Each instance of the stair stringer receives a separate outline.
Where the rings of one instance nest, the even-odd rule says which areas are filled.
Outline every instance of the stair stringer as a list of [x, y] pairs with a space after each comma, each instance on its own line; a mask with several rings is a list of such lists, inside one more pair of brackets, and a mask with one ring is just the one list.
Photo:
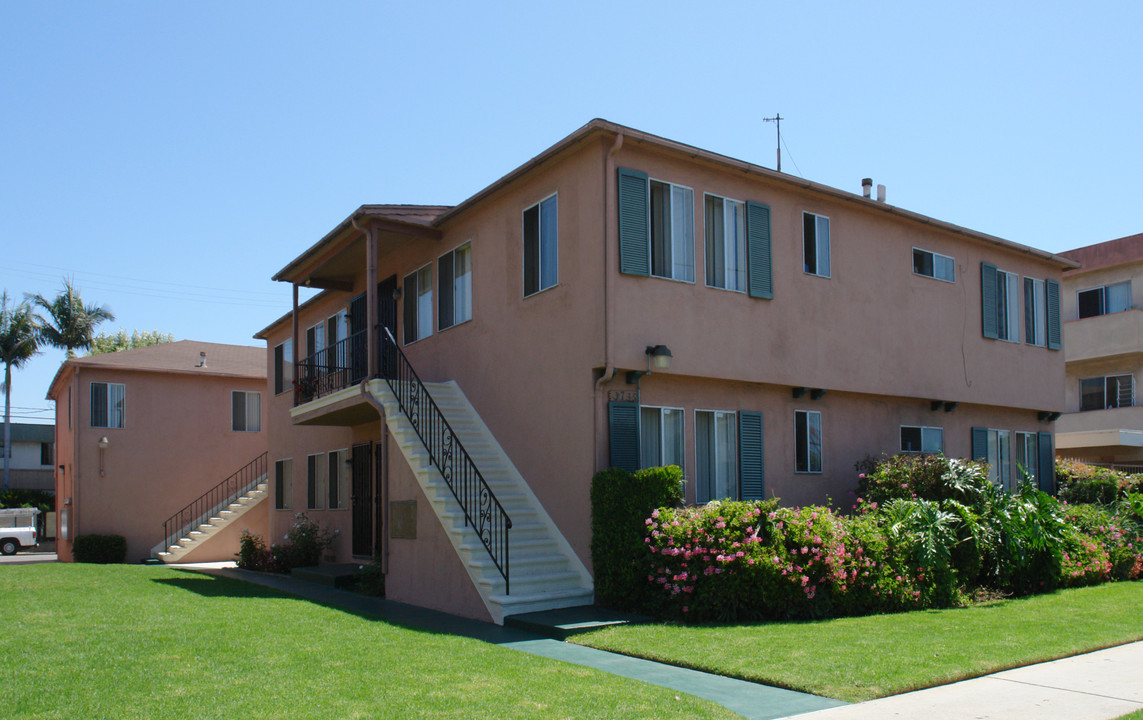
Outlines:
[[268, 475], [262, 474], [253, 488], [233, 499], [221, 503], [196, 521], [184, 527], [176, 544], [168, 546], [161, 542], [152, 548], [151, 555], [167, 564], [179, 562], [182, 558], [212, 539], [220, 531], [233, 523], [255, 507], [268, 499]]
[[[510, 594], [505, 592], [505, 582], [472, 528], [464, 524], [463, 513], [437, 468], [429, 461], [427, 451], [409, 420], [400, 409], [395, 395], [384, 379], [368, 382], [368, 390], [385, 408], [386, 423], [468, 574], [491, 617], [499, 625], [507, 615], [592, 604], [594, 588], [590, 573], [547, 513], [527, 482], [487, 427], [456, 382], [426, 383], [426, 387], [480, 470], [499, 497], [513, 496], [511, 506], [506, 502], [505, 507], [515, 526], [509, 533]], [[542, 563], [530, 564], [527, 552], [517, 552], [516, 546], [546, 544], [558, 555], [559, 579], [548, 582]], [[533, 577], [542, 590], [529, 583]]]

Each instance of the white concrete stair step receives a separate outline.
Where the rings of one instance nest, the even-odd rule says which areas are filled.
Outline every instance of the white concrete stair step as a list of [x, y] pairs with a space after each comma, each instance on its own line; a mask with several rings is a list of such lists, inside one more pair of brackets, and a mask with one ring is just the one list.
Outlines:
[[[521, 575], [511, 571], [510, 565], [510, 588], [512, 592], [528, 593], [543, 590], [568, 590], [580, 587], [580, 579], [578, 573], [570, 571], [525, 574]], [[494, 577], [481, 577], [477, 582], [489, 589], [503, 586], [503, 578], [498, 574]]]

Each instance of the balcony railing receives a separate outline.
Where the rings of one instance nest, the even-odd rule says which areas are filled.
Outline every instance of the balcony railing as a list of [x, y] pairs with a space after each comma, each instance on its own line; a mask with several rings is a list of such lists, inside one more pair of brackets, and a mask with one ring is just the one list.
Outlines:
[[360, 331], [329, 346], [298, 362], [295, 375], [295, 407], [318, 398], [357, 384], [366, 376], [367, 358], [367, 331]]

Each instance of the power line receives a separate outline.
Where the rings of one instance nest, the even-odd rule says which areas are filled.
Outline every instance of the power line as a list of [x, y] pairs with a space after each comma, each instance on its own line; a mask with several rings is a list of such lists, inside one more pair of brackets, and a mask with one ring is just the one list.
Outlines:
[[[234, 292], [240, 292], [245, 294], [264, 295], [277, 297], [278, 293], [267, 291], [245, 290], [235, 290], [231, 288], [216, 288], [192, 284], [153, 280], [91, 271], [83, 271], [85, 275], [99, 276], [134, 282], [156, 284], [163, 286], [179, 286], [199, 290], [204, 290]], [[25, 263], [30, 266], [47, 268], [73, 275], [77, 274], [74, 269], [39, 263]]]

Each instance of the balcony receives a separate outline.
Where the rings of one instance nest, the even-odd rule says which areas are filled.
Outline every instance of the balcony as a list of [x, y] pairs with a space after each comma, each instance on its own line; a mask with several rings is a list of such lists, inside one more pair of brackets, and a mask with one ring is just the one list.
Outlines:
[[1055, 424], [1056, 446], [1057, 452], [1064, 455], [1096, 448], [1105, 449], [1105, 454], [1118, 454], [1128, 449], [1143, 448], [1143, 407], [1134, 406], [1118, 408], [1070, 413], [1061, 416]]
[[294, 408], [290, 411], [294, 424], [315, 425], [351, 426], [376, 420], [377, 414], [356, 388], [367, 376], [368, 355], [366, 331], [359, 331], [299, 361], [295, 373]]
[[1143, 354], [1143, 310], [1133, 309], [1116, 313], [1070, 321], [1064, 324], [1063, 331], [1065, 361], [1069, 364], [1100, 360], [1109, 360]]

